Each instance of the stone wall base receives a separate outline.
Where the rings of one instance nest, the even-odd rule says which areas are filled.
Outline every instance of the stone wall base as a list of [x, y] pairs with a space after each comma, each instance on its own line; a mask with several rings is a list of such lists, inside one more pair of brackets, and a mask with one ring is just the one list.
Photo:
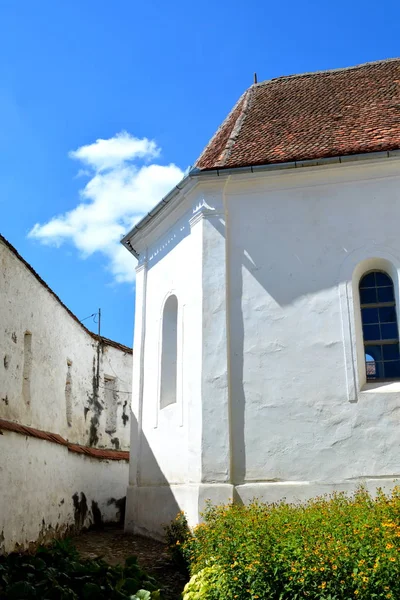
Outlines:
[[201, 522], [201, 513], [209, 500], [214, 504], [225, 504], [233, 501], [241, 503], [247, 503], [254, 499], [270, 503], [284, 500], [291, 503], [303, 502], [314, 497], [341, 491], [352, 493], [361, 485], [365, 486], [373, 495], [380, 486], [385, 492], [390, 492], [396, 484], [400, 482], [385, 476], [373, 478], [360, 478], [339, 482], [268, 482], [246, 483], [237, 485], [214, 483], [192, 484], [180, 484], [153, 486], [129, 486], [127, 492], [125, 531], [140, 534], [157, 539], [163, 539], [164, 533], [164, 526], [170, 523], [176, 516], [179, 511], [185, 512], [190, 526], [194, 526]]

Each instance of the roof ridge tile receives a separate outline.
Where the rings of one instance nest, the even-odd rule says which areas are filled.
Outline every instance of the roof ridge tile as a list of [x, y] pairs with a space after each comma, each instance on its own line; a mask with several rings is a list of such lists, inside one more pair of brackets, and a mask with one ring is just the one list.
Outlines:
[[246, 90], [244, 98], [242, 107], [238, 116], [232, 128], [224, 149], [220, 162], [220, 167], [224, 166], [225, 162], [228, 160], [231, 153], [234, 145], [239, 136], [241, 128], [248, 113], [250, 108], [251, 102], [254, 96], [254, 84]]

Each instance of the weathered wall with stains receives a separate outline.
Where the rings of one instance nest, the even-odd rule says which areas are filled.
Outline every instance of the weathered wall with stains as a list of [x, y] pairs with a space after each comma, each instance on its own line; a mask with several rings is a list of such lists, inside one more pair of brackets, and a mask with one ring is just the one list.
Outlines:
[[[103, 338], [99, 339], [85, 328], [13, 248], [0, 235], [0, 418], [61, 436], [69, 443], [92, 448], [127, 450], [130, 444], [129, 404], [132, 374], [132, 349]], [[17, 544], [24, 548], [46, 536], [58, 535], [72, 526], [85, 526], [100, 518], [109, 521], [119, 521], [121, 500], [125, 495], [128, 476], [128, 460], [104, 460], [70, 452], [68, 448], [8, 431], [0, 431], [0, 549], [10, 551]], [[83, 493], [88, 507], [80, 521], [74, 520], [74, 497], [80, 499]], [[112, 498], [120, 502], [117, 507]]]
[[[129, 402], [131, 387], [132, 355], [130, 349], [105, 343], [98, 343], [66, 309], [11, 250], [0, 239], [0, 417], [59, 434], [71, 442], [93, 446], [121, 449], [129, 449]], [[97, 389], [97, 373], [99, 382]]]
[[104, 461], [72, 453], [64, 446], [3, 430], [0, 440], [0, 554], [29, 548], [78, 529], [103, 522], [117, 522], [123, 519], [128, 465], [127, 461]]

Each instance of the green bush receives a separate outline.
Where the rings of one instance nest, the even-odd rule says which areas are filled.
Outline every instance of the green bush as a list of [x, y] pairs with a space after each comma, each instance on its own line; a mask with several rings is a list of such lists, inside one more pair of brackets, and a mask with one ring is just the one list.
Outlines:
[[[317, 498], [299, 505], [282, 503], [267, 505], [255, 501], [248, 506], [232, 505], [215, 507], [209, 504], [203, 516], [204, 522], [196, 527], [185, 543], [185, 551], [190, 559], [191, 576], [216, 566], [218, 574], [214, 582], [216, 600], [301, 600], [346, 600], [359, 598], [363, 600], [400, 599], [400, 488], [395, 488], [391, 495], [385, 495], [380, 489], [374, 499], [363, 489], [359, 489], [352, 497], [341, 493]], [[210, 596], [197, 591], [196, 600], [208, 600]]]
[[218, 600], [218, 591], [220, 574], [220, 569], [215, 565], [211, 567], [206, 567], [191, 577], [190, 581], [186, 585], [182, 597], [183, 600], [201, 600], [205, 599], [210, 600]]
[[165, 539], [170, 556], [173, 561], [183, 573], [187, 574], [189, 573], [188, 568], [189, 566], [185, 550], [187, 542], [191, 535], [186, 516], [183, 512], [179, 512], [175, 520], [168, 525], [164, 526], [165, 535]]
[[0, 558], [0, 598], [11, 600], [25, 599], [70, 600], [160, 600], [161, 596], [154, 579], [148, 576], [139, 566], [135, 557], [128, 558], [123, 566], [110, 566], [101, 559], [91, 560], [81, 560], [76, 550], [68, 541], [54, 543], [51, 547], [41, 548], [34, 556], [25, 554], [11, 554]]

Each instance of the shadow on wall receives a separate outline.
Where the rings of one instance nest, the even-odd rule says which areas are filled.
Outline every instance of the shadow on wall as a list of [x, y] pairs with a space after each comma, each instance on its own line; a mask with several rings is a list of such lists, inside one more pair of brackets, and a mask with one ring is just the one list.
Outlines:
[[169, 525], [182, 508], [174, 495], [170, 485], [162, 471], [156, 459], [148, 441], [143, 431], [139, 431], [138, 422], [135, 416], [131, 411], [131, 458], [129, 484], [126, 505], [125, 529], [128, 531], [162, 539], [164, 534], [163, 525]]
[[[232, 465], [232, 484], [243, 484], [246, 480], [246, 417], [245, 413], [246, 397], [244, 386], [245, 330], [245, 312], [259, 316], [254, 319], [253, 343], [262, 345], [265, 341], [259, 343], [259, 329], [265, 326], [266, 306], [274, 305], [275, 314], [269, 313], [269, 319], [281, 320], [284, 313], [280, 310], [303, 298], [339, 285], [339, 266], [347, 256], [345, 244], [335, 243], [334, 247], [330, 245], [329, 236], [320, 242], [320, 252], [315, 253], [315, 244], [305, 243], [304, 234], [310, 222], [322, 226], [323, 221], [329, 229], [330, 216], [320, 214], [321, 197], [315, 200], [311, 198], [306, 211], [304, 202], [287, 201], [287, 207], [280, 205], [278, 214], [267, 214], [257, 203], [246, 205], [246, 221], [235, 219], [233, 224], [229, 223], [230, 231], [227, 243], [229, 247], [229, 301], [227, 305], [231, 327], [230, 334], [231, 408], [232, 422], [231, 439], [233, 460]], [[226, 227], [223, 221], [211, 220], [220, 235], [226, 238]], [[282, 220], [283, 214], [290, 215], [289, 222]], [[351, 233], [347, 244], [351, 247]]]

